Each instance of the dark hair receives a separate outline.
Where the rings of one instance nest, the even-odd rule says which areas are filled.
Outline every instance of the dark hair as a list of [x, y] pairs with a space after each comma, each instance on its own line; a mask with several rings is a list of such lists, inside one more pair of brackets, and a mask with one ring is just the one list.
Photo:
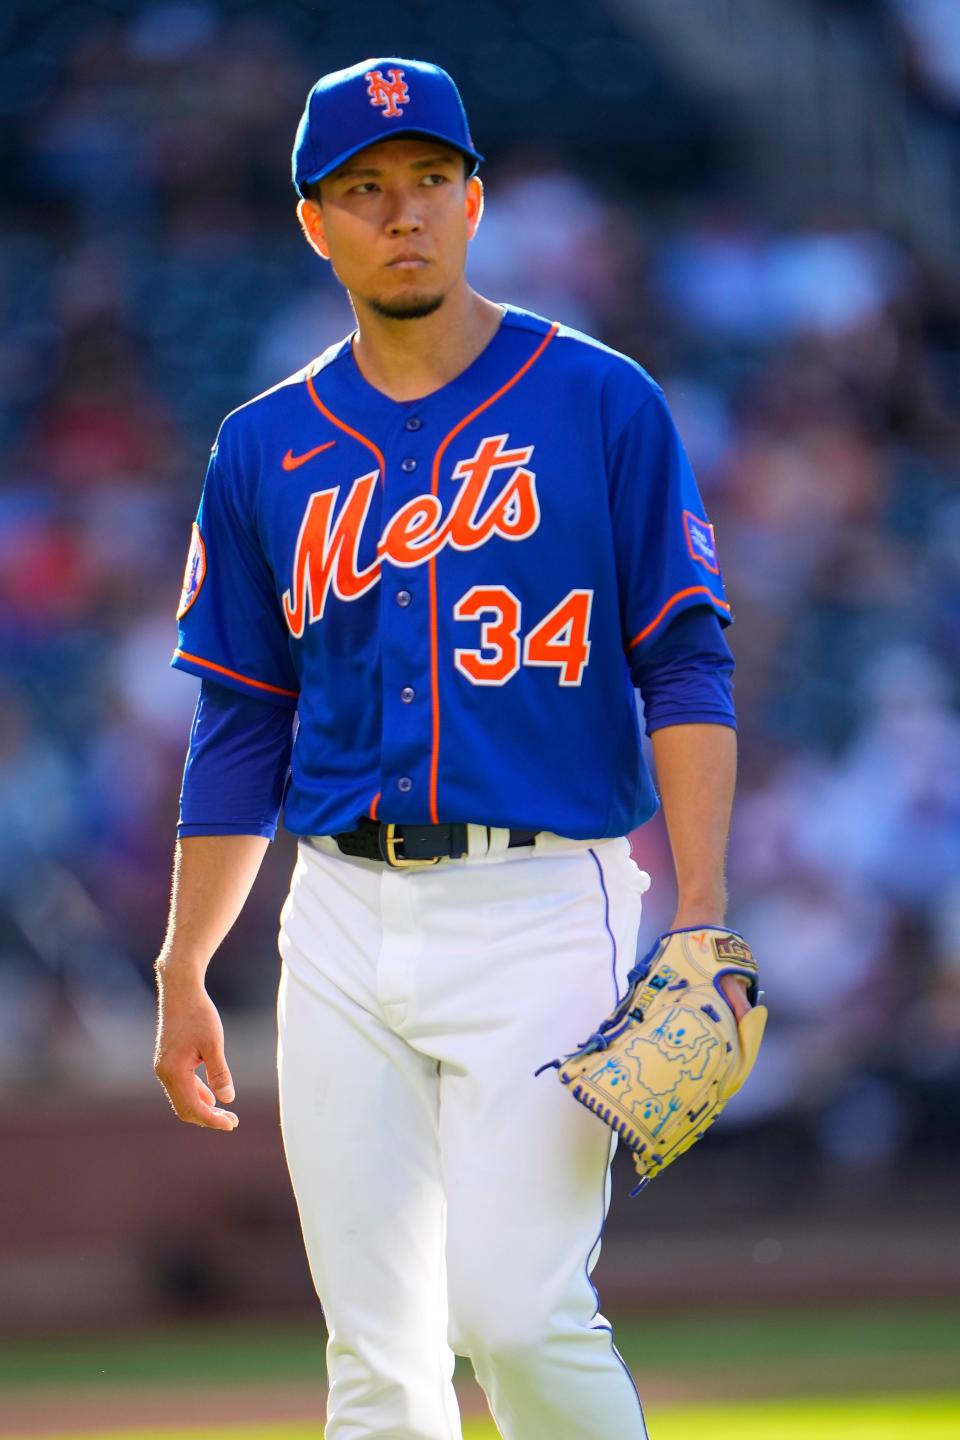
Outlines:
[[[321, 181], [301, 183], [300, 188], [303, 198], [310, 200], [317, 204], [321, 204]], [[468, 180], [474, 172], [476, 162], [464, 153], [463, 157], [464, 167], [464, 181]]]

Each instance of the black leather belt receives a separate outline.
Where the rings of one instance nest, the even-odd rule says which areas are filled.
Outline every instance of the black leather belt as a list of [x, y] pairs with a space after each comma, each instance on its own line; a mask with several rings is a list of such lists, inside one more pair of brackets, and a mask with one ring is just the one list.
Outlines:
[[[382, 823], [363, 818], [356, 828], [333, 836], [341, 852], [349, 856], [384, 862], [394, 868], [437, 863], [444, 858], [459, 859], [468, 854], [468, 828], [466, 824], [409, 825]], [[533, 830], [510, 829], [508, 849], [533, 844], [538, 831]]]

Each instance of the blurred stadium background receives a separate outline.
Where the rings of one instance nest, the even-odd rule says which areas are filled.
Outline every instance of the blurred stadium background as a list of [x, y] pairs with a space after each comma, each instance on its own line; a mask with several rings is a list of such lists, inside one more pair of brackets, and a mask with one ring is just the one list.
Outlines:
[[[0, 258], [0, 1175], [0, 1434], [94, 1427], [146, 1418], [143, 1386], [154, 1386], [159, 1418], [226, 1425], [210, 1384], [257, 1381], [263, 1416], [312, 1413], [321, 1339], [278, 1139], [273, 1068], [275, 926], [293, 851], [277, 841], [244, 919], [213, 966], [210, 988], [223, 1013], [243, 1124], [230, 1142], [176, 1124], [152, 1076], [153, 960], [163, 931], [179, 779], [196, 687], [167, 668], [182, 566], [209, 447], [223, 413], [302, 364], [351, 327], [346, 301], [297, 232], [288, 154], [304, 94], [318, 74], [375, 53], [410, 53], [445, 64], [459, 80], [486, 165], [487, 212], [469, 262], [476, 288], [593, 332], [639, 359], [666, 388], [715, 523], [734, 608], [742, 762], [731, 854], [731, 917], [760, 955], [773, 1018], [755, 1078], [697, 1152], [634, 1203], [622, 1167], [597, 1278], [647, 1392], [668, 1402], [878, 1390], [960, 1389], [957, 1337], [960, 1049], [960, 5], [950, 0], [276, 0], [268, 6], [240, 0], [9, 0], [0, 19], [0, 161], [4, 198]], [[654, 878], [643, 938], [669, 922], [672, 900], [664, 832], [656, 822], [635, 839]], [[812, 1418], [804, 1435], [860, 1434], [850, 1419], [837, 1431]], [[917, 1412], [898, 1437], [960, 1433], [922, 1428]]]

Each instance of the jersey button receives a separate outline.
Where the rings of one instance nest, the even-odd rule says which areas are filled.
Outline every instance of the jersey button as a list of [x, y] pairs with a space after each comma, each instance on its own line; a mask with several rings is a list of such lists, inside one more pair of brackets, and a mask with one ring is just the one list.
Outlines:
[[421, 418], [417, 416], [409, 416], [405, 422], [405, 429], [408, 431], [417, 431], [421, 428], [423, 423]]
[[405, 473], [412, 473], [417, 467], [417, 460], [411, 457], [406, 457], [401, 462], [400, 468]]
[[415, 690], [411, 687], [407, 686], [402, 689], [400, 693], [400, 698], [404, 704], [408, 704], [412, 702], [415, 697]]
[[401, 608], [405, 608], [410, 605], [412, 597], [408, 590], [403, 589], [396, 593], [396, 602]]
[[413, 782], [411, 778], [407, 776], [401, 776], [397, 782], [397, 787], [400, 792], [405, 793], [409, 793], [413, 787]]

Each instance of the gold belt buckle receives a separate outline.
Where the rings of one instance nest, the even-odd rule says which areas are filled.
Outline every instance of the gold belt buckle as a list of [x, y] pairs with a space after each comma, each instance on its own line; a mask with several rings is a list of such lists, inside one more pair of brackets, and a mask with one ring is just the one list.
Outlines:
[[384, 826], [383, 841], [387, 862], [392, 868], [417, 868], [432, 867], [438, 863], [441, 857], [437, 856], [429, 859], [405, 859], [397, 853], [397, 846], [403, 842], [403, 836], [396, 836], [396, 824], [391, 822]]

